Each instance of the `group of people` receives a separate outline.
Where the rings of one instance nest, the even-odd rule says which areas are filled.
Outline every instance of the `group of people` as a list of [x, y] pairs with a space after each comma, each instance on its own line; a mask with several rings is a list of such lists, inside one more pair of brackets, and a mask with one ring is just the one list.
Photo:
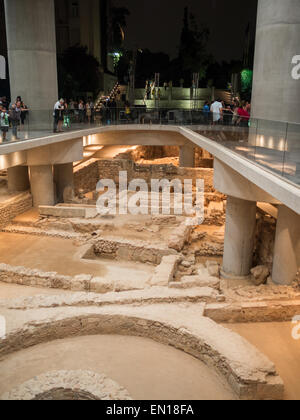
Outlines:
[[217, 100], [212, 102], [213, 103], [206, 102], [203, 109], [203, 112], [206, 123], [210, 123], [211, 122], [215, 125], [221, 123], [225, 125], [233, 125], [237, 126], [248, 127], [251, 114], [251, 105], [249, 102], [243, 101], [240, 102], [238, 99], [234, 99], [231, 103], [226, 104], [225, 102], [220, 99]]
[[[155, 81], [147, 80], [146, 83], [145, 90], [145, 94], [144, 101], [147, 100], [156, 99], [160, 99], [161, 97], [162, 92], [160, 87], [157, 87]], [[164, 82], [163, 87], [165, 91], [165, 93], [168, 89], [170, 94], [172, 91], [173, 85], [173, 81], [169, 81], [171, 82]]]
[[91, 97], [87, 101], [70, 99], [70, 102], [63, 98], [55, 103], [53, 115], [54, 119], [54, 127], [53, 129], [54, 133], [61, 132], [63, 131], [63, 127], [70, 128], [71, 124], [71, 120], [81, 123], [90, 123], [94, 122], [95, 114], [95, 105]]
[[28, 107], [25, 105], [20, 96], [19, 95], [14, 103], [9, 104], [6, 97], [0, 98], [0, 127], [2, 140], [3, 142], [7, 141], [7, 134], [10, 128], [12, 128], [12, 135], [14, 140], [19, 140], [18, 133], [18, 128], [25, 123], [26, 118], [29, 111]]
[[55, 103], [53, 112], [54, 122], [53, 133], [63, 132], [63, 127], [70, 128], [72, 122], [90, 124], [95, 122], [96, 117], [102, 120], [116, 120], [117, 116], [117, 103], [115, 98], [111, 96], [111, 98], [101, 102], [96, 106], [91, 97], [86, 101], [81, 99], [77, 101], [72, 100], [68, 101], [64, 99], [61, 99]]

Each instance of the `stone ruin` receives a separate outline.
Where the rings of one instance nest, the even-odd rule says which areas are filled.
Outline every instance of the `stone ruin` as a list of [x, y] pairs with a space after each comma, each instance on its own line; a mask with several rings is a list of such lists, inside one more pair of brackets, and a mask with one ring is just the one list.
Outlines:
[[[30, 193], [14, 194], [0, 204], [0, 222], [3, 235], [15, 235], [16, 241], [34, 237], [38, 240], [45, 238], [60, 247], [63, 240], [71, 244], [73, 261], [80, 266], [80, 271], [72, 274], [65, 273], [65, 266], [58, 261], [53, 271], [48, 271], [46, 263], [32, 264], [14, 265], [14, 257], [0, 260], [0, 284], [18, 285], [39, 288], [42, 296], [47, 289], [56, 291], [57, 297], [20, 298], [0, 305], [8, 307], [15, 317], [20, 309], [29, 312], [44, 307], [55, 315], [55, 307], [66, 308], [60, 324], [53, 329], [50, 319], [43, 315], [39, 323], [47, 340], [80, 334], [123, 333], [142, 335], [179, 348], [205, 362], [225, 378], [239, 399], [281, 399], [283, 395], [283, 384], [272, 364], [238, 336], [230, 336], [228, 347], [233, 339], [238, 347], [242, 346], [245, 359], [231, 354], [229, 348], [222, 348], [221, 342], [215, 342], [212, 335], [215, 330], [226, 340], [227, 330], [219, 325], [228, 323], [285, 321], [300, 313], [300, 289], [298, 276], [293, 287], [275, 286], [270, 278], [275, 237], [276, 220], [258, 207], [256, 241], [252, 277], [242, 283], [223, 280], [220, 275], [224, 245], [226, 197], [213, 189], [212, 157], [200, 150], [196, 150], [196, 168], [179, 168], [176, 148], [135, 148], [128, 153], [119, 155], [112, 159], [93, 159], [75, 169], [75, 195], [69, 194], [65, 201], [53, 207], [41, 206], [38, 212], [31, 212], [32, 202]], [[185, 215], [99, 216], [95, 206], [98, 195], [94, 189], [100, 177], [117, 180], [120, 169], [129, 173], [129, 179], [143, 178], [148, 184], [152, 178], [180, 179], [201, 177], [205, 179], [205, 222], [198, 226], [187, 226]], [[80, 372], [80, 387], [75, 390], [63, 378], [70, 378], [71, 372], [58, 373], [54, 382], [46, 374], [38, 379], [40, 392], [30, 391], [30, 382], [6, 393], [3, 399], [104, 399], [106, 394], [97, 393], [89, 381], [90, 373]], [[17, 328], [12, 328], [0, 352], [0, 356], [4, 356], [39, 341], [39, 329], [32, 334], [20, 320]], [[181, 317], [180, 305], [186, 305], [191, 312], [196, 305], [200, 312], [199, 327], [192, 334], [193, 326]], [[155, 311], [162, 303], [178, 313], [178, 321]], [[79, 308], [90, 308], [94, 316], [104, 317], [101, 325], [91, 318], [85, 320], [85, 310]], [[105, 313], [105, 306], [113, 308], [112, 313], [119, 319], [105, 327], [110, 312]], [[74, 323], [64, 327], [64, 318], [70, 317], [73, 308]], [[5, 172], [1, 178], [1, 189], [6, 190]], [[67, 291], [74, 293], [69, 298], [60, 294]], [[79, 318], [81, 329], [73, 328]], [[120, 395], [130, 397], [123, 389]], [[248, 372], [243, 371], [246, 362]], [[22, 340], [16, 341], [18, 333]], [[253, 361], [247, 365], [249, 356]], [[62, 326], [63, 335], [58, 334]], [[198, 348], [206, 349], [203, 353]]]

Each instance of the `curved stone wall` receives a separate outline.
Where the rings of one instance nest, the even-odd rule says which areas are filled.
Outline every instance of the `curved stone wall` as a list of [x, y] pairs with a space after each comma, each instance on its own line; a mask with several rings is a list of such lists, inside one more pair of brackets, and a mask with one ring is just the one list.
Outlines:
[[220, 326], [209, 319], [204, 317], [198, 319], [196, 325], [192, 321], [191, 325], [184, 326], [163, 316], [143, 315], [135, 308], [117, 308], [113, 310], [97, 309], [100, 313], [84, 313], [84, 309], [77, 308], [78, 314], [74, 317], [74, 311], [72, 316], [57, 314], [59, 320], [50, 318], [25, 324], [23, 328], [11, 332], [3, 342], [0, 351], [1, 356], [42, 343], [69, 337], [84, 336], [102, 334], [111, 334], [146, 337], [166, 345], [170, 345], [199, 359], [223, 375], [240, 399], [282, 399], [284, 390], [283, 382], [276, 372], [275, 366], [256, 349], [240, 336]]

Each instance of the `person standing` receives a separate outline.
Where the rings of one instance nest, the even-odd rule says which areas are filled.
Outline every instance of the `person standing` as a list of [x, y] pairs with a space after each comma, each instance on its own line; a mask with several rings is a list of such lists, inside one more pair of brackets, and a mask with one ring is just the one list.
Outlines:
[[250, 114], [247, 109], [247, 105], [245, 101], [243, 101], [241, 106], [239, 107], [238, 111], [239, 119], [237, 125], [239, 125], [243, 127], [248, 127], [250, 118]]
[[94, 123], [95, 119], [95, 105], [93, 101], [92, 96], [89, 101], [89, 105], [91, 110], [91, 123]]
[[128, 123], [132, 121], [132, 115], [130, 105], [131, 104], [127, 101], [126, 100], [125, 107], [125, 116]]
[[9, 128], [9, 115], [5, 107], [1, 105], [0, 108], [0, 127], [2, 135], [2, 141], [5, 142], [7, 141], [7, 135]]
[[203, 115], [205, 124], [208, 124], [209, 123], [210, 109], [209, 103], [210, 102], [206, 101], [203, 108]]
[[53, 132], [55, 133], [64, 131], [62, 129], [63, 119], [63, 115], [65, 107], [64, 106], [64, 99], [60, 99], [54, 106], [54, 115], [53, 113], [54, 119], [54, 128]]
[[14, 140], [18, 140], [18, 128], [20, 124], [21, 118], [21, 111], [22, 113], [21, 103], [22, 102], [18, 101], [16, 103], [12, 105], [9, 115], [10, 115], [10, 119], [12, 126], [12, 132], [13, 138]]
[[79, 123], [83, 123], [85, 118], [85, 106], [83, 100], [80, 100], [79, 103], [78, 107], [79, 117]]
[[22, 109], [20, 118], [21, 126], [24, 126], [27, 115], [29, 111], [28, 107], [25, 104], [22, 100], [21, 96], [18, 96], [16, 100], [16, 103], [19, 102], [21, 103], [21, 107]]
[[214, 125], [220, 123], [218, 122], [222, 121], [223, 115], [223, 106], [220, 99], [216, 100], [211, 106], [211, 111], [213, 115], [213, 123]]
[[88, 101], [86, 104], [86, 115], [88, 123], [89, 124], [91, 123], [92, 111], [90, 105], [90, 104]]

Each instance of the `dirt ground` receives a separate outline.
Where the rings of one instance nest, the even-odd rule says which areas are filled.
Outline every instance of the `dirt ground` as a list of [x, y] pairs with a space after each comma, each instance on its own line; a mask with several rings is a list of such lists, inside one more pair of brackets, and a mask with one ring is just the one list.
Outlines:
[[154, 267], [145, 264], [111, 261], [110, 260], [96, 261], [84, 260], [79, 257], [80, 249], [73, 244], [71, 240], [57, 238], [41, 237], [31, 235], [27, 235], [7, 233], [0, 233], [0, 262], [15, 266], [23, 266], [27, 268], [36, 269], [46, 272], [56, 272], [62, 275], [68, 275], [73, 276], [83, 274], [88, 274], [99, 277], [108, 277], [114, 280], [128, 274], [128, 270], [131, 269], [131, 278], [144, 278], [151, 275], [154, 271]]
[[218, 400], [222, 399], [229, 400], [236, 398], [226, 383], [205, 365], [196, 359], [180, 351], [144, 338], [116, 336], [89, 336], [62, 340], [36, 346], [9, 356], [0, 363], [0, 394], [19, 385], [36, 376], [49, 371], [62, 370], [89, 370], [105, 374], [126, 388], [134, 399], [141, 400]]
[[39, 295], [62, 295], [68, 293], [73, 293], [70, 291], [66, 291], [54, 289], [38, 288], [18, 285], [12, 284], [8, 284], [0, 282], [0, 299], [14, 299], [22, 297], [29, 297]]

